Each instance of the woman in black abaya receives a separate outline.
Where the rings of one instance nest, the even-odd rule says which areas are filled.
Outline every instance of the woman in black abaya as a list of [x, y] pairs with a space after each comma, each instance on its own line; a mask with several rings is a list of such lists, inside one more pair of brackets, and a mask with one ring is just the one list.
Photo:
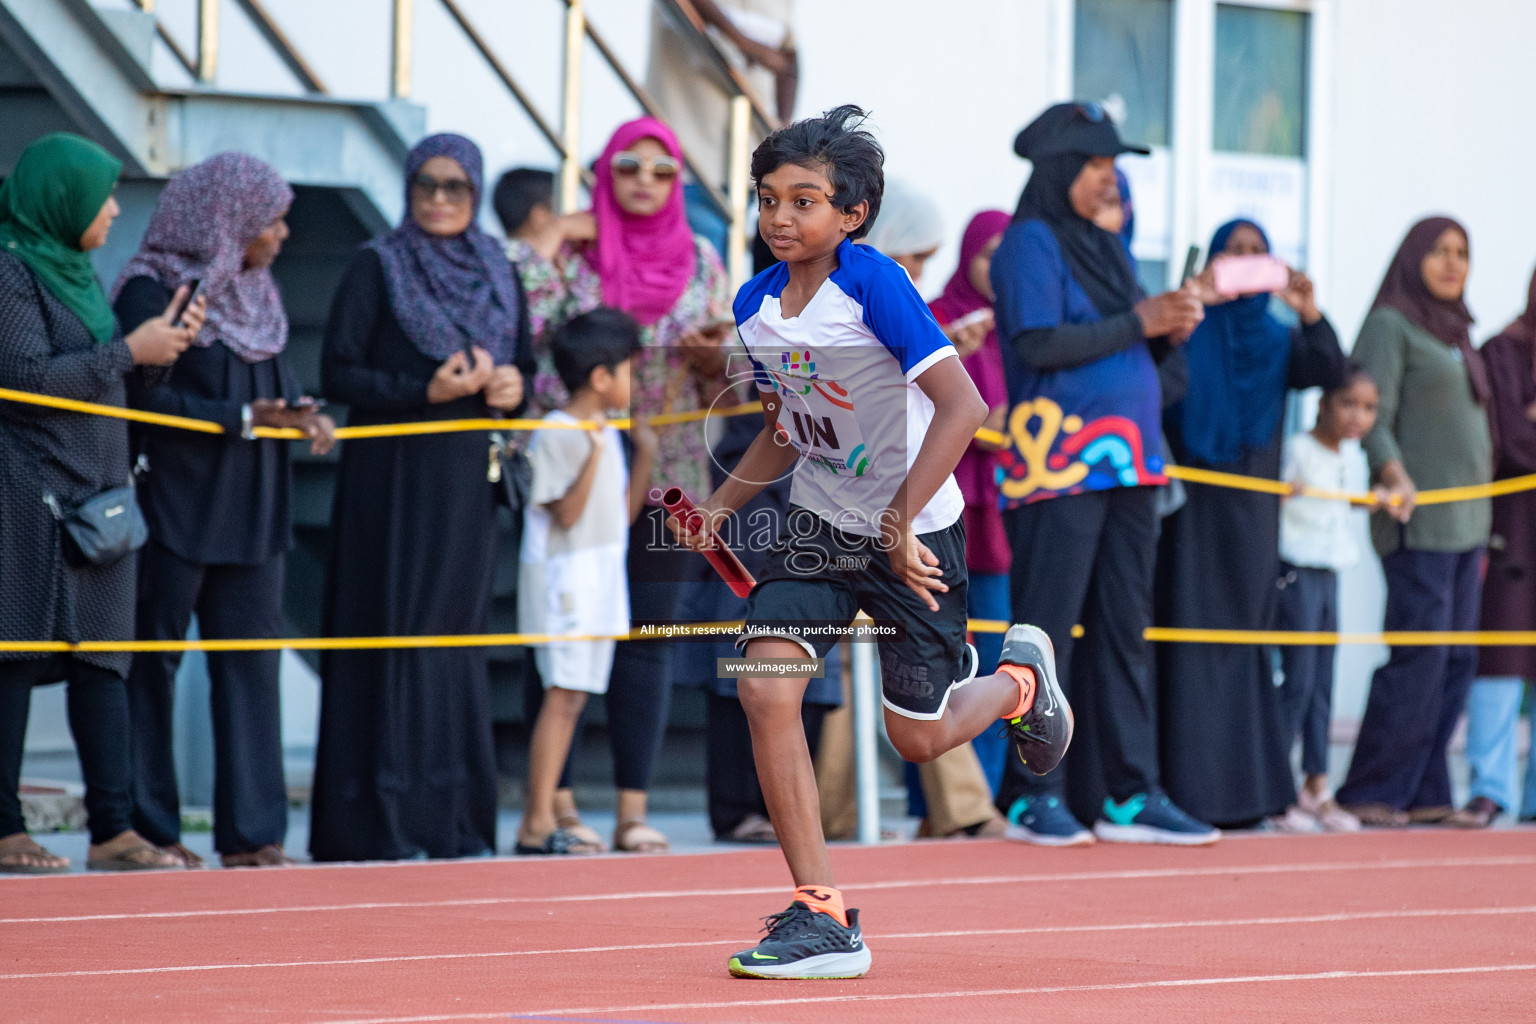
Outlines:
[[[1189, 376], [1186, 397], [1167, 411], [1165, 430], [1179, 464], [1256, 477], [1279, 479], [1284, 402], [1288, 388], [1333, 387], [1341, 380], [1345, 364], [1336, 333], [1314, 303], [1311, 281], [1293, 269], [1289, 287], [1278, 296], [1298, 314], [1299, 326], [1285, 325], [1269, 313], [1271, 295], [1207, 296], [1206, 318], [1185, 345]], [[1288, 738], [1282, 725], [1269, 648], [1256, 646], [1168, 644], [1158, 649], [1162, 776], [1169, 793], [1193, 814], [1219, 825], [1241, 825], [1283, 812], [1294, 799]], [[1272, 495], [1192, 484], [1184, 507], [1165, 522], [1158, 557], [1157, 611], [1160, 625], [1192, 628], [1271, 629], [1277, 602], [1279, 503]], [[1235, 220], [1218, 229], [1210, 244], [1212, 258], [1268, 254], [1269, 239], [1253, 221]], [[1202, 283], [1211, 288], [1209, 267]]]
[[[487, 417], [494, 409], [515, 414], [523, 403], [523, 376], [533, 369], [526, 310], [515, 271], [494, 241], [474, 224], [481, 199], [482, 167], [479, 149], [462, 136], [435, 135], [418, 144], [407, 159], [407, 214], [400, 228], [360, 249], [341, 283], [327, 327], [322, 370], [324, 395], [350, 407], [350, 425]], [[495, 850], [496, 783], [485, 650], [479, 648], [333, 651], [322, 660], [322, 708], [312, 811], [311, 853], [316, 861], [471, 856]], [[487, 477], [488, 440], [482, 433], [466, 432], [354, 441], [344, 449], [337, 486], [323, 630], [331, 636], [431, 635], [486, 631], [495, 543], [495, 493]]]

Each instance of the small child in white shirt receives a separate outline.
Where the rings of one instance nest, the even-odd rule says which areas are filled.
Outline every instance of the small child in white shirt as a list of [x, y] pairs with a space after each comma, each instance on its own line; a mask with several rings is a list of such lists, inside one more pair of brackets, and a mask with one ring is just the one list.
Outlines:
[[[1341, 385], [1323, 394], [1314, 429], [1287, 437], [1283, 452], [1282, 479], [1292, 486], [1294, 495], [1282, 503], [1279, 541], [1281, 560], [1277, 628], [1284, 631], [1331, 632], [1337, 630], [1338, 573], [1356, 564], [1360, 555], [1358, 513], [1344, 500], [1302, 496], [1301, 488], [1358, 493], [1368, 489], [1368, 467], [1359, 440], [1374, 426], [1379, 400], [1376, 384], [1364, 368], [1350, 362]], [[1296, 803], [1277, 823], [1286, 831], [1357, 831], [1361, 823], [1336, 803], [1328, 787], [1327, 762], [1334, 668], [1334, 646], [1281, 646], [1282, 685], [1279, 699], [1288, 742], [1301, 735], [1303, 780]]]
[[[626, 571], [629, 527], [640, 510], [656, 449], [656, 437], [642, 415], [632, 415], [633, 465], [627, 473], [619, 431], [604, 421], [609, 410], [626, 409], [630, 402], [632, 353], [640, 344], [640, 328], [632, 318], [615, 309], [599, 308], [566, 322], [550, 342], [555, 366], [571, 397], [565, 407], [546, 415], [546, 423], [594, 422], [596, 429], [545, 429], [536, 431], [527, 451], [533, 482], [526, 512], [518, 591], [519, 629], [523, 633], [610, 637], [626, 634], [631, 626]], [[555, 803], [558, 780], [588, 693], [606, 693], [615, 647], [613, 638], [546, 642], [535, 646], [535, 661], [546, 692], [531, 735], [528, 785], [515, 847], [518, 854], [561, 854], [602, 851], [576, 833], [558, 827]]]

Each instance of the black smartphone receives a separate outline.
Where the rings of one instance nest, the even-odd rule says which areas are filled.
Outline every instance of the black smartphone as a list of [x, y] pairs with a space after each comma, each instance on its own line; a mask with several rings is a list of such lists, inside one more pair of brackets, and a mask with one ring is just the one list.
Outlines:
[[1196, 270], [1201, 250], [1199, 246], [1191, 245], [1188, 249], [1182, 275], [1180, 279], [1180, 287], [1185, 282], [1196, 276]]
[[176, 308], [170, 319], [171, 326], [176, 327], [182, 326], [182, 319], [186, 311], [199, 292], [201, 281], [198, 277], [187, 282], [187, 293], [185, 299]]

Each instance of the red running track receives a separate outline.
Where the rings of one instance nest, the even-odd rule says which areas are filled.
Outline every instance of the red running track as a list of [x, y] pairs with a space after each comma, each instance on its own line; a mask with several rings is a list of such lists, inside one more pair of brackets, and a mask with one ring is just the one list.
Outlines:
[[1417, 831], [1346, 836], [1230, 838], [1207, 850], [1112, 846], [1050, 851], [1002, 842], [964, 841], [834, 850], [839, 882], [861, 912], [875, 967], [858, 981], [778, 982], [734, 980], [724, 971], [727, 955], [752, 943], [757, 918], [787, 906], [790, 884], [775, 850], [668, 856], [506, 860], [0, 880], [0, 1021], [321, 1022], [532, 1020], [680, 1024], [699, 1022], [1077, 1022], [1248, 1021], [1411, 1022], [1536, 1020], [1536, 829], [1479, 833]]

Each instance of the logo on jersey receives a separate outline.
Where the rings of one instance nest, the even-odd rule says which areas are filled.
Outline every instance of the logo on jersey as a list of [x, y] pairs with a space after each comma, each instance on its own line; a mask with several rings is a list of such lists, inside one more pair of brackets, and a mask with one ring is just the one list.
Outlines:
[[[838, 475], [864, 476], [870, 465], [867, 448], [860, 437], [844, 455], [843, 445], [856, 440], [847, 436], [850, 429], [857, 435], [857, 421], [854, 415], [855, 407], [848, 390], [836, 381], [822, 377], [810, 350], [780, 351], [779, 368], [767, 371], [774, 387], [786, 400], [784, 409], [789, 412], [791, 432], [781, 418], [778, 429], [781, 436], [792, 441], [810, 462]], [[816, 406], [829, 410], [821, 415]]]

